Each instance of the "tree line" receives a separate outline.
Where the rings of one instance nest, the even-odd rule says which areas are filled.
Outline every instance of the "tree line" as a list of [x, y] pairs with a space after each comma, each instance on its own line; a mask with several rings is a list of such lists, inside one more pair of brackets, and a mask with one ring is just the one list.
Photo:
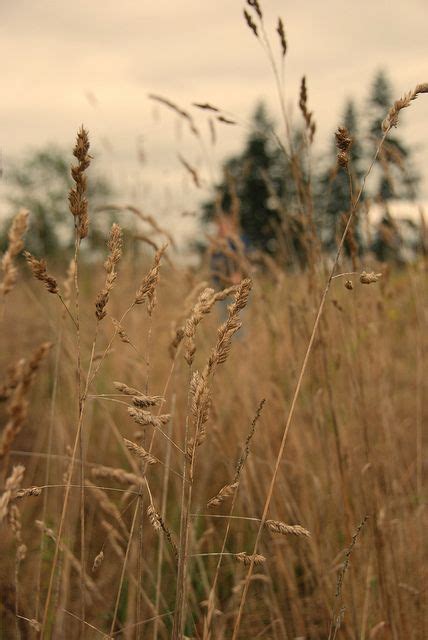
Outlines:
[[[275, 125], [265, 104], [260, 103], [255, 110], [250, 129], [241, 152], [228, 159], [223, 165], [223, 177], [208, 200], [202, 206], [202, 216], [204, 223], [213, 220], [218, 212], [237, 218], [241, 236], [246, 246], [276, 256], [285, 242], [289, 262], [305, 262], [304, 236], [308, 222], [301, 210], [310, 211], [312, 224], [325, 250], [332, 250], [350, 205], [350, 186], [348, 172], [337, 164], [335, 139], [332, 131], [331, 144], [326, 157], [314, 158], [310, 164], [305, 151], [305, 127], [295, 127], [290, 134], [293, 148], [299, 150], [290, 164], [275, 130]], [[73, 245], [73, 237], [68, 224], [68, 206], [64, 195], [69, 191], [71, 181], [68, 154], [57, 147], [48, 147], [32, 154], [22, 163], [10, 168], [7, 178], [9, 188], [7, 197], [11, 217], [20, 206], [31, 210], [30, 230], [27, 239], [30, 250], [37, 255], [52, 256]], [[370, 160], [373, 156], [381, 135], [381, 123], [393, 100], [394, 94], [390, 80], [384, 72], [379, 72], [373, 80], [366, 103], [360, 112], [354, 100], [349, 99], [344, 106], [341, 123], [348, 130], [352, 140], [349, 164], [354, 185], [359, 183]], [[413, 200], [418, 194], [419, 177], [413, 165], [411, 150], [399, 135], [389, 135], [377, 160], [370, 188], [363, 197], [385, 205], [383, 230], [394, 223], [388, 218], [387, 203], [393, 198]], [[105, 203], [114, 195], [112, 185], [100, 175], [92, 175], [88, 182], [88, 193], [92, 208]], [[353, 232], [360, 250], [371, 249], [381, 260], [389, 257], [384, 233], [376, 233], [370, 247], [365, 246], [358, 223]], [[107, 213], [96, 217], [95, 229], [91, 239], [91, 247], [95, 248], [103, 243], [105, 228], [111, 221]], [[0, 236], [0, 251], [6, 239], [9, 220], [5, 220]]]
[[[334, 248], [344, 219], [350, 208], [350, 182], [347, 170], [337, 164], [337, 150], [333, 133], [327, 155], [316, 160], [309, 169], [303, 152], [297, 153], [292, 162], [286, 157], [274, 133], [274, 124], [265, 105], [260, 103], [253, 114], [252, 126], [241, 153], [230, 158], [224, 165], [224, 179], [217, 185], [215, 196], [204, 204], [204, 218], [211, 221], [220, 210], [223, 215], [231, 215], [235, 202], [239, 201], [239, 219], [242, 236], [248, 245], [273, 255], [280, 250], [281, 237], [287, 239], [289, 260], [304, 260], [302, 238], [305, 222], [300, 210], [304, 207], [311, 208], [315, 227], [324, 249], [328, 251]], [[345, 104], [340, 122], [348, 131], [352, 140], [349, 165], [354, 186], [359, 184], [370, 161], [374, 155], [382, 134], [381, 124], [394, 98], [392, 84], [384, 72], [378, 72], [373, 80], [366, 103], [360, 112], [354, 100], [350, 98]], [[395, 134], [389, 137], [377, 159], [369, 187], [363, 197], [386, 208], [382, 226], [393, 225], [388, 215], [387, 203], [392, 199], [414, 200], [418, 194], [419, 176], [414, 167], [411, 150], [399, 135]], [[383, 232], [379, 231], [375, 234], [370, 247], [366, 247], [358, 223], [354, 232], [360, 251], [370, 249], [381, 259], [389, 257]], [[294, 129], [292, 142], [294, 149], [302, 149], [304, 145], [304, 129]], [[310, 205], [298, 192], [310, 192]], [[285, 226], [287, 230], [282, 235], [277, 232]]]

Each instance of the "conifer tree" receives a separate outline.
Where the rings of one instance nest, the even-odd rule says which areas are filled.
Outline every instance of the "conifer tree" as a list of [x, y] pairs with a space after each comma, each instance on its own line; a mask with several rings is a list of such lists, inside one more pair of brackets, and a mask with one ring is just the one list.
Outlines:
[[225, 179], [216, 187], [215, 197], [204, 205], [204, 216], [207, 221], [214, 218], [216, 210], [216, 202], [220, 204], [222, 211], [227, 214], [232, 212], [233, 198], [231, 191], [231, 183], [239, 201], [239, 220], [244, 240], [248, 246], [274, 254], [277, 249], [278, 226], [281, 225], [281, 216], [277, 202], [290, 200], [293, 195], [292, 179], [287, 179], [287, 165], [283, 152], [273, 137], [273, 124], [263, 103], [257, 106], [253, 117], [251, 129], [245, 142], [244, 150], [239, 154], [229, 159], [224, 166]]
[[[372, 194], [375, 199], [382, 201], [386, 201], [393, 198], [405, 198], [412, 199], [416, 197], [419, 178], [412, 165], [411, 153], [409, 148], [401, 138], [398, 132], [393, 131], [389, 134], [387, 139], [384, 143], [377, 162], [378, 176]], [[368, 105], [370, 121], [368, 133], [369, 143], [369, 154], [373, 155], [382, 136], [381, 124], [396, 97], [389, 79], [384, 71], [379, 71], [374, 79], [369, 96]]]

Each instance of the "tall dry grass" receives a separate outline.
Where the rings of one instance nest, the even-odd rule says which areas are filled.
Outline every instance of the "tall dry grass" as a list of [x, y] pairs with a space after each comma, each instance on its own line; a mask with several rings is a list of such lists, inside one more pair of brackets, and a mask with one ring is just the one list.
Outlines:
[[[69, 204], [77, 242], [66, 273], [25, 251], [29, 269], [17, 272], [17, 258], [24, 246], [28, 212], [17, 214], [2, 261], [1, 305], [0, 470], [1, 579], [0, 638], [158, 638], [393, 639], [426, 637], [426, 573], [423, 424], [426, 417], [427, 257], [401, 268], [376, 264], [372, 256], [359, 256], [352, 231], [373, 159], [361, 184], [355, 184], [349, 164], [350, 135], [343, 127], [337, 131], [338, 163], [348, 171], [350, 190], [349, 208], [333, 261], [323, 255], [314, 220], [311, 186], [302, 173], [302, 153], [307, 163], [316, 128], [303, 78], [299, 103], [306, 130], [304, 148], [295, 149], [292, 136], [279, 141], [297, 182], [306, 269], [285, 270], [269, 256], [248, 257], [238, 243], [234, 258], [243, 277], [220, 291], [214, 289], [207, 259], [198, 269], [186, 269], [171, 260], [173, 239], [156, 221], [133, 207], [111, 206], [118, 216], [106, 240], [105, 264], [94, 265], [82, 258], [81, 245], [90, 231], [91, 210], [86, 198], [86, 172], [91, 158], [88, 132], [83, 128], [77, 133]], [[281, 66], [288, 47], [283, 22], [277, 22], [281, 61], [277, 64], [258, 1], [251, 1], [244, 15], [248, 26], [265, 49], [274, 71], [286, 129], [291, 132], [285, 107]], [[171, 242], [169, 247], [149, 237], [150, 253], [145, 259], [130, 254], [120, 226], [120, 212], [127, 208]], [[396, 102], [386, 116], [376, 156], [404, 108], [428, 88], [423, 83]], [[195, 135], [199, 134], [190, 115], [165, 99], [153, 96], [185, 118]]]
[[[2, 529], [2, 634], [13, 637], [16, 623], [22, 637], [36, 637], [46, 611], [44, 637], [170, 637], [178, 605], [182, 608], [178, 622], [188, 637], [231, 637], [252, 557], [255, 561], [240, 625], [240, 637], [328, 638], [331, 623], [337, 637], [424, 637], [424, 507], [422, 489], [422, 426], [424, 418], [426, 332], [423, 328], [426, 294], [426, 266], [422, 263], [397, 271], [384, 272], [379, 282], [367, 285], [355, 278], [353, 291], [344, 288], [344, 278], [333, 279], [300, 392], [284, 456], [280, 460], [268, 513], [255, 551], [255, 544], [281, 442], [282, 422], [291, 402], [317, 309], [316, 295], [305, 274], [285, 274], [276, 282], [262, 274], [254, 279], [243, 335], [237, 334], [227, 360], [209, 384], [209, 395], [194, 389], [199, 380], [189, 374], [187, 334], [172, 356], [170, 347], [177, 326], [187, 327], [201, 296], [194, 292], [200, 276], [164, 266], [152, 316], [136, 305], [121, 322], [123, 338], [108, 316], [100, 323], [95, 350], [92, 337], [97, 323], [95, 302], [104, 278], [100, 269], [96, 286], [81, 267], [86, 297], [80, 301], [82, 370], [92, 361], [94, 376], [88, 389], [83, 427], [85, 552], [81, 554], [81, 458], [73, 450], [79, 413], [75, 363], [76, 327], [53, 296], [41, 298], [38, 283], [22, 277], [6, 310], [1, 352], [4, 371], [12, 363], [2, 394], [6, 417], [19, 427], [2, 462], [4, 490], [2, 501], [22, 515], [19, 537], [7, 505]], [[224, 312], [214, 306], [198, 325], [194, 341], [193, 370], [203, 372], [218, 341], [216, 330]], [[135, 296], [125, 249], [117, 289], [112, 291], [107, 309], [112, 318], [121, 318]], [[31, 351], [49, 339], [54, 345], [42, 359]], [[346, 555], [358, 526], [366, 518], [351, 553]], [[266, 400], [252, 431], [251, 425], [262, 400]], [[51, 573], [53, 577], [50, 607], [46, 607]], [[23, 544], [27, 547], [26, 558], [17, 559]], [[19, 485], [13, 478], [25, 466]], [[85, 598], [85, 616], [82, 620], [82, 590]], [[60, 537], [61, 513], [65, 513]], [[317, 284], [322, 287], [322, 269]]]

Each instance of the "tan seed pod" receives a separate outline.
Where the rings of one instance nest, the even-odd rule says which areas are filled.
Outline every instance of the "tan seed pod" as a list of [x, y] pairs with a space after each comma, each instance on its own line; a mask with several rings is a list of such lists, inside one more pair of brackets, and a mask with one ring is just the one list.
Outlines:
[[99, 568], [103, 561], [104, 557], [104, 552], [101, 550], [97, 556], [95, 557], [92, 569], [93, 573], [94, 572]]
[[59, 291], [56, 279], [49, 275], [47, 271], [47, 262], [43, 259], [39, 260], [26, 250], [24, 255], [30, 267], [34, 277], [43, 283], [48, 291], [49, 292], [57, 295]]
[[130, 387], [124, 383], [117, 381], [113, 382], [115, 388], [121, 393], [132, 396], [138, 396], [142, 395], [140, 391], [138, 389]]
[[156, 428], [162, 428], [170, 419], [170, 414], [162, 414], [158, 416], [155, 416], [148, 411], [143, 410], [132, 407], [128, 407], [128, 411], [129, 415], [133, 418], [136, 423], [143, 426], [150, 425]]
[[135, 407], [140, 408], [146, 408], [156, 406], [160, 404], [164, 399], [160, 396], [148, 396], [141, 394], [133, 398], [132, 402]]
[[263, 564], [266, 560], [265, 556], [258, 554], [250, 555], [245, 552], [241, 552], [233, 556], [237, 561], [242, 563], [246, 566], [248, 566], [252, 563], [257, 566]]
[[369, 284], [378, 282], [379, 278], [383, 275], [381, 273], [377, 273], [371, 272], [367, 273], [366, 271], [363, 271], [360, 276], [360, 282], [363, 284]]
[[119, 321], [118, 322], [115, 318], [111, 318], [113, 324], [121, 341], [125, 344], [131, 344], [129, 337], [126, 333]]
[[352, 139], [347, 128], [340, 126], [335, 134], [336, 144], [338, 151], [337, 159], [339, 166], [346, 168], [348, 164], [349, 160], [349, 153], [352, 143]]
[[113, 468], [100, 465], [91, 469], [91, 473], [93, 477], [109, 478], [117, 481], [124, 484], [135, 485], [139, 486], [141, 482], [141, 478], [139, 478], [136, 474], [128, 472], [120, 468]]
[[42, 488], [34, 486], [35, 487], [30, 487], [25, 489], [21, 489], [17, 494], [16, 498], [21, 498], [29, 496], [38, 496], [42, 493]]
[[147, 512], [150, 522], [153, 527], [155, 531], [159, 531], [162, 529], [160, 516], [155, 509], [153, 505], [149, 505], [148, 509], [147, 507]]
[[207, 506], [208, 508], [215, 507], [219, 506], [221, 504], [227, 499], [232, 496], [233, 496], [238, 486], [238, 482], [234, 482], [236, 483], [226, 485], [219, 491], [217, 495], [208, 501]]
[[278, 24], [276, 30], [279, 36], [280, 43], [282, 52], [282, 56], [285, 57], [287, 49], [287, 45], [284, 27], [282, 19], [279, 16], [278, 20]]
[[280, 521], [270, 520], [265, 521], [265, 525], [270, 531], [284, 535], [290, 535], [310, 537], [310, 532], [306, 529], [300, 525], [288, 525]]
[[79, 240], [85, 238], [88, 234], [89, 223], [88, 212], [88, 202], [86, 197], [87, 187], [87, 181], [85, 171], [89, 166], [91, 158], [88, 153], [89, 149], [89, 140], [88, 133], [82, 126], [78, 132], [74, 149], [73, 154], [78, 161], [78, 164], [71, 167], [71, 175], [76, 185], [70, 189], [68, 200], [70, 211], [74, 217], [75, 223], [75, 227], [77, 231]]
[[152, 465], [157, 463], [157, 459], [148, 452], [141, 446], [125, 438], [124, 439], [125, 445], [130, 452], [137, 457], [141, 458], [145, 463]]
[[4, 273], [0, 286], [0, 293], [4, 295], [8, 294], [13, 288], [17, 279], [17, 271], [14, 260], [24, 246], [23, 239], [28, 227], [28, 220], [29, 212], [22, 208], [14, 218], [8, 234], [8, 247], [1, 259], [0, 264], [0, 273]]
[[389, 111], [386, 117], [382, 123], [382, 129], [385, 134], [393, 127], [398, 126], [398, 117], [401, 110], [410, 106], [411, 102], [416, 99], [419, 94], [424, 93], [428, 93], [428, 83], [423, 83], [416, 86], [414, 90], [408, 92], [401, 98], [396, 101], [395, 102]]

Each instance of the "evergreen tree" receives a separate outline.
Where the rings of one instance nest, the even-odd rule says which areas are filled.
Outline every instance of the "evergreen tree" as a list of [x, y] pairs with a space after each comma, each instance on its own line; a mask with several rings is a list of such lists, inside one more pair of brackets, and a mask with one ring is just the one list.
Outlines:
[[290, 202], [294, 194], [294, 189], [283, 151], [279, 147], [273, 136], [273, 124], [264, 105], [259, 103], [252, 120], [252, 126], [246, 141], [243, 152], [229, 159], [225, 164], [225, 178], [216, 188], [216, 197], [204, 205], [204, 218], [210, 221], [216, 214], [216, 202], [226, 214], [231, 213], [233, 205], [233, 198], [230, 191], [231, 179], [239, 202], [239, 221], [246, 245], [274, 254], [277, 249], [278, 231], [282, 221], [280, 210], [282, 202]]
[[[388, 200], [395, 198], [403, 198], [412, 199], [416, 197], [419, 178], [412, 165], [410, 149], [401, 139], [397, 132], [391, 131], [384, 143], [376, 164], [378, 176], [373, 193], [374, 198], [379, 202], [384, 204], [384, 215], [376, 230], [371, 249], [379, 260], [388, 260], [401, 261], [401, 250], [403, 242], [399, 230], [389, 215], [387, 206]], [[380, 71], [375, 77], [369, 98], [370, 124], [369, 128], [370, 154], [374, 155], [382, 135], [381, 125], [395, 97], [390, 81], [384, 72]]]
[[[412, 166], [410, 148], [402, 141], [398, 133], [390, 132], [384, 143], [377, 162], [379, 176], [374, 189], [373, 195], [377, 200], [386, 201], [392, 198], [406, 198], [413, 199], [416, 195], [419, 178]], [[373, 156], [382, 136], [382, 122], [394, 100], [394, 95], [391, 83], [384, 71], [379, 71], [374, 79], [368, 101], [370, 120], [368, 135], [370, 142], [370, 155]]]

